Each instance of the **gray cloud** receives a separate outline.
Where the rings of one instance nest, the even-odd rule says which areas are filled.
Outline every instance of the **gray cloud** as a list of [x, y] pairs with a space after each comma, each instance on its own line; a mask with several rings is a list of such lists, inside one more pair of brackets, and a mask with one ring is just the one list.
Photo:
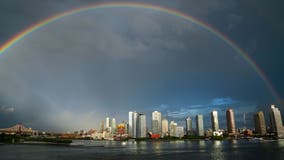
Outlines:
[[[227, 97], [229, 98], [216, 98], [212, 99], [210, 103], [204, 104], [198, 104], [186, 106], [172, 107], [168, 107], [164, 109], [163, 108], [159, 108], [164, 111], [168, 117], [175, 118], [184, 118], [191, 115], [195, 115], [205, 113], [205, 114], [209, 114], [212, 110], [216, 109], [220, 111], [223, 111], [229, 107], [233, 106], [235, 108], [240, 106], [240, 102], [237, 101], [232, 99], [233, 98]], [[174, 108], [176, 109], [174, 110], [169, 110], [169, 108]], [[178, 111], [176, 108], [179, 108]]]
[[1, 106], [0, 108], [0, 112], [3, 113], [13, 113], [15, 110], [15, 108], [10, 106]]
[[261, 110], [267, 111], [268, 107], [267, 104], [264, 108], [260, 109], [256, 104], [246, 102], [242, 102], [238, 100], [233, 100], [232, 98], [229, 97], [225, 98], [216, 98], [212, 99], [209, 103], [205, 104], [198, 104], [186, 106], [172, 106], [163, 104], [162, 106], [157, 108], [163, 113], [163, 116], [170, 120], [174, 120], [178, 122], [180, 126], [181, 125], [185, 125], [185, 118], [189, 116], [192, 118], [193, 124], [195, 123], [195, 116], [198, 114], [202, 114], [204, 118], [205, 124], [205, 128], [209, 128], [211, 127], [211, 123], [207, 123], [211, 121], [210, 112], [213, 110], [217, 110], [218, 112], [219, 119], [219, 123], [222, 128], [226, 128], [226, 110], [229, 108], [233, 108], [235, 116], [237, 126], [239, 127], [243, 127], [243, 114], [246, 113], [246, 123], [247, 127], [252, 127], [254, 126], [253, 119], [253, 114], [258, 111]]
[[241, 16], [234, 14], [230, 14], [227, 16], [228, 26], [228, 30], [232, 30], [231, 31], [240, 24], [243, 18]]
[[212, 100], [210, 105], [216, 106], [225, 105], [234, 105], [232, 104], [236, 103], [232, 98], [228, 97], [226, 98], [216, 98]]

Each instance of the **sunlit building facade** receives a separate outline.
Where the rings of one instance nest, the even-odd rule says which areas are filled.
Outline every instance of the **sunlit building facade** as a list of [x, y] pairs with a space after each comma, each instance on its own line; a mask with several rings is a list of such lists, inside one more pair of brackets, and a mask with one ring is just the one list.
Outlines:
[[108, 117], [106, 117], [106, 123], [105, 126], [107, 130], [110, 126], [110, 118]]
[[163, 119], [162, 122], [162, 135], [163, 137], [168, 136], [169, 132], [168, 120], [167, 119]]
[[138, 116], [137, 112], [134, 112], [130, 111], [129, 114], [128, 130], [129, 137], [136, 138], [136, 130], [137, 118], [137, 114]]
[[211, 112], [211, 117], [212, 129], [213, 133], [215, 131], [219, 131], [219, 127], [218, 116], [218, 112], [214, 110]]
[[170, 124], [170, 136], [173, 137], [177, 137], [177, 123], [176, 123], [173, 121], [171, 121]]
[[152, 133], [155, 134], [160, 134], [160, 136], [162, 132], [162, 128], [161, 125], [162, 127], [162, 122], [161, 118], [162, 118], [161, 112], [155, 111], [153, 112], [152, 113]]
[[284, 129], [283, 127], [281, 114], [279, 108], [275, 107], [275, 105], [271, 105], [269, 113], [270, 113], [270, 119], [271, 127], [271, 131], [277, 135], [278, 137], [283, 138], [284, 138]]
[[177, 125], [176, 130], [177, 134], [176, 132], [177, 137], [181, 138], [184, 137], [184, 127], [182, 126], [178, 126]]
[[117, 128], [116, 124], [116, 120], [117, 119], [113, 118], [111, 124], [111, 130], [114, 134], [116, 132]]
[[136, 115], [138, 115], [137, 119], [136, 132], [137, 136], [136, 134], [136, 138], [145, 138], [147, 134], [146, 131], [146, 115], [144, 114], [139, 113]]
[[226, 112], [227, 128], [228, 133], [229, 135], [233, 135], [236, 134], [236, 130], [235, 121], [234, 113], [232, 109], [228, 109]]
[[266, 133], [266, 127], [264, 113], [261, 111], [257, 112], [254, 116], [254, 120], [255, 128], [256, 133], [260, 135], [265, 135]]

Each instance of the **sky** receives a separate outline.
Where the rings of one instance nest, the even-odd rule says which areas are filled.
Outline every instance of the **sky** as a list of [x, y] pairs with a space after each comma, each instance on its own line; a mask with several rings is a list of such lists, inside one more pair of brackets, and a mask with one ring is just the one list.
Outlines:
[[[43, 27], [27, 36], [0, 56], [0, 128], [4, 128], [20, 123], [35, 129], [60, 132], [96, 128], [105, 117], [115, 117], [120, 122], [128, 119], [128, 111], [136, 111], [145, 113], [149, 122], [152, 111], [157, 110], [161, 112], [164, 118], [177, 121], [179, 125], [184, 125], [184, 119], [189, 115], [194, 121], [196, 114], [204, 114], [205, 128], [210, 128], [210, 113], [213, 109], [218, 111], [221, 128], [226, 128], [225, 115], [226, 108], [234, 108], [237, 127], [243, 127], [243, 113], [246, 113], [247, 127], [253, 127], [252, 115], [256, 112], [263, 109], [267, 120], [269, 104], [275, 104], [282, 110], [283, 106], [277, 102], [261, 78], [249, 64], [232, 48], [223, 41], [201, 27], [179, 17], [153, 10], [138, 8], [107, 8], [109, 9], [91, 10], [65, 17]], [[246, 52], [261, 69], [268, 78], [282, 100], [284, 96], [284, 74], [282, 61], [284, 48], [281, 42], [284, 37], [284, 22], [281, 9], [281, 1], [247, 0], [234, 1], [230, 0], [175, 0], [145, 0], [144, 3], [157, 5], [181, 11], [194, 17], [208, 24], [231, 39]], [[53, 15], [86, 5], [109, 1], [83, 0], [58, 0], [54, 1], [22, 0], [0, 0], [0, 45], [4, 43], [14, 35], [31, 25]]]

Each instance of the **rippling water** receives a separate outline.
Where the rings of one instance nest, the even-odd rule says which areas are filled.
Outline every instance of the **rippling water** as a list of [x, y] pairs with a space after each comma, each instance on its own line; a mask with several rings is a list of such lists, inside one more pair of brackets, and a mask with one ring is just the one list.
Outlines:
[[238, 140], [240, 141], [173, 141], [165, 142], [161, 141], [147, 142], [128, 142], [106, 141], [74, 141], [73, 146], [36, 145], [0, 145], [0, 160], [18, 160], [22, 159], [27, 160], [37, 159], [48, 160], [52, 160], [61, 159], [65, 160], [78, 159], [88, 159], [92, 160], [99, 159], [141, 159], [145, 160], [152, 159], [176, 159], [180, 160], [185, 159], [195, 160], [212, 159], [255, 159], [268, 159], [272, 160], [277, 159], [284, 159], [284, 140], [274, 141], [267, 141], [255, 142]]

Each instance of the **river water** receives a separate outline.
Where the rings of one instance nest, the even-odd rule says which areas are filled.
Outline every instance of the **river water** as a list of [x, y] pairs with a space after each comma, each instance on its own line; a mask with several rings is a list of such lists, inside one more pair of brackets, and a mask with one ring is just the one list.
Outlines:
[[248, 141], [244, 140], [220, 141], [175, 141], [133, 142], [105, 141], [73, 141], [72, 146], [42, 145], [25, 145], [27, 144], [16, 145], [0, 144], [0, 160], [71, 160], [75, 159], [80, 160], [115, 159], [139, 159], [143, 160], [160, 159], [174, 159], [181, 160], [185, 159], [192, 160], [214, 159], [218, 160], [227, 159], [231, 160], [236, 159], [268, 159], [272, 160], [277, 159], [284, 159], [284, 140], [272, 141]]

